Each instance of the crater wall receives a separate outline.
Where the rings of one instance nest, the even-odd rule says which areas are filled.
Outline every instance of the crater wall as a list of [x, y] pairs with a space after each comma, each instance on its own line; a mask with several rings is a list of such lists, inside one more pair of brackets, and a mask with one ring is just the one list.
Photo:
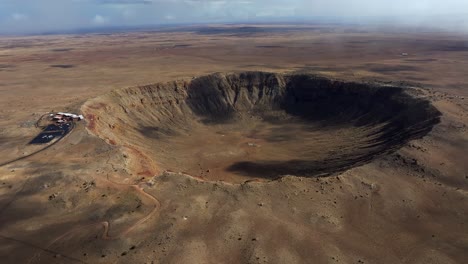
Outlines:
[[215, 74], [198, 78], [188, 82], [182, 81], [119, 89], [89, 101], [81, 107], [88, 120], [88, 130], [111, 144], [121, 146], [128, 152], [136, 174], [156, 174], [165, 170], [179, 171], [210, 180], [240, 182], [254, 178], [273, 179], [286, 174], [309, 177], [327, 176], [370, 161], [375, 157], [393, 151], [412, 139], [426, 135], [439, 120], [440, 113], [427, 101], [408, 94], [406, 88], [340, 81], [309, 75], [286, 75], [258, 72], [248, 72], [239, 74]]

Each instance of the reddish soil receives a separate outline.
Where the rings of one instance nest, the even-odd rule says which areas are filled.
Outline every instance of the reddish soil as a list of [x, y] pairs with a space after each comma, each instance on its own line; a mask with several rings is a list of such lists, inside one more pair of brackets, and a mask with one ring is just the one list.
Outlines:
[[[248, 26], [258, 30], [245, 34], [245, 25], [219, 25], [206, 28], [172, 32], [139, 32], [87, 35], [0, 37], [0, 163], [5, 165], [0, 168], [0, 263], [392, 263], [465, 263], [468, 258], [468, 165], [466, 161], [468, 145], [468, 62], [467, 37], [461, 34], [403, 29], [380, 29], [352, 26], [309, 25], [305, 26], [273, 25]], [[290, 176], [272, 180], [268, 177], [222, 174], [214, 166], [222, 151], [238, 150], [252, 158], [267, 160], [265, 138], [274, 125], [269, 124], [253, 132], [253, 127], [262, 123], [250, 119], [234, 124], [232, 131], [223, 130], [227, 141], [199, 119], [173, 119], [181, 132], [185, 125], [198, 124], [194, 139], [183, 133], [178, 137], [148, 138], [134, 132], [131, 114], [146, 120], [156, 107], [156, 99], [171, 109], [186, 102], [184, 93], [193, 77], [219, 72], [239, 74], [247, 71], [259, 71], [285, 74], [310, 73], [350, 82], [371, 83], [380, 86], [404, 87], [408, 96], [429, 102], [441, 113], [440, 120], [432, 129], [398, 144], [390, 151], [322, 178]], [[278, 135], [297, 134], [299, 139], [291, 139], [293, 148], [275, 152], [277, 161], [299, 156], [318, 157], [318, 153], [330, 150], [330, 142], [335, 142], [333, 151], [369, 151], [358, 144], [368, 136], [358, 127], [348, 126], [346, 140], [335, 130], [321, 134], [327, 144], [311, 144], [304, 130], [287, 129]], [[104, 104], [84, 111], [100, 116], [86, 116], [88, 127], [80, 124], [60, 142], [48, 148], [26, 144], [39, 132], [34, 123], [45, 113], [51, 111], [78, 112], [92, 100], [97, 101], [105, 97]], [[198, 174], [195, 160], [205, 158], [197, 149], [213, 155]], [[173, 87], [174, 97], [160, 96], [153, 92], [164, 87]], [[147, 135], [164, 136], [168, 130], [146, 129]], [[168, 156], [154, 147], [167, 146]], [[248, 142], [260, 145], [260, 149], [248, 146]], [[201, 176], [206, 180], [192, 177], [186, 173]], [[145, 85], [159, 82], [159, 87]], [[196, 147], [184, 148], [189, 143]]]

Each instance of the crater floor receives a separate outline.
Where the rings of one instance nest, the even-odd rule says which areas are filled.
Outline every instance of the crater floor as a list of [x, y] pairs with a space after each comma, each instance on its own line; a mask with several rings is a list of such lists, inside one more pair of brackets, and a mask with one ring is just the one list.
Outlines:
[[423, 136], [438, 122], [440, 113], [426, 101], [409, 94], [404, 88], [338, 81], [309, 75], [286, 75], [258, 72], [248, 72], [239, 74], [215, 74], [198, 78], [188, 82], [176, 82], [120, 89], [88, 101], [82, 108], [89, 121], [88, 129], [111, 144], [123, 147], [130, 164], [140, 164], [134, 173], [141, 175], [152, 175], [167, 170], [182, 172], [214, 181], [219, 180], [237, 183], [252, 179], [272, 179], [287, 175], [313, 177], [330, 175], [370, 161], [378, 155], [387, 153], [400, 147], [411, 139]]

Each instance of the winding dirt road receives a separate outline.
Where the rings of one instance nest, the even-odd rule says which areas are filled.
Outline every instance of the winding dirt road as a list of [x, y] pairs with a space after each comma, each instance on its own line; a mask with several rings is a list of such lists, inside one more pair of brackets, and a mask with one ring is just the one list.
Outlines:
[[[114, 185], [123, 186], [133, 188], [136, 192], [149, 199], [153, 202], [153, 208], [150, 213], [133, 224], [116, 236], [109, 236], [110, 222], [108, 221], [103, 221], [80, 226], [73, 228], [67, 232], [59, 236], [53, 240], [44, 248], [35, 254], [33, 256], [28, 262], [28, 264], [33, 263], [40, 258], [41, 252], [50, 252], [50, 249], [52, 246], [65, 238], [70, 236], [78, 231], [82, 231], [97, 226], [102, 225], [103, 229], [103, 232], [101, 236], [102, 240], [116, 240], [121, 238], [125, 236], [137, 227], [145, 222], [156, 214], [161, 205], [159, 200], [153, 196], [144, 191], [142, 183], [134, 184], [127, 184], [119, 183], [112, 181], [107, 176], [107, 181]], [[85, 263], [83, 260], [79, 262]], [[76, 261], [78, 259], [72, 258]]]
[[[131, 188], [135, 190], [138, 194], [151, 200], [153, 208], [150, 213], [133, 224], [116, 236], [109, 236], [110, 222], [107, 220], [75, 227], [48, 243], [46, 247], [40, 247], [29, 243], [5, 236], [0, 234], [2, 238], [22, 243], [38, 249], [39, 251], [31, 257], [31, 259], [26, 263], [33, 263], [40, 258], [40, 255], [44, 252], [52, 254], [61, 255], [54, 251], [49, 249], [55, 244], [79, 231], [83, 231], [96, 226], [103, 226], [103, 232], [101, 238], [105, 240], [116, 240], [125, 236], [137, 227], [142, 224], [155, 215], [160, 207], [160, 203], [158, 199], [144, 191], [144, 183], [130, 184], [120, 183], [111, 181], [108, 174], [106, 180], [113, 185]], [[46, 150], [63, 140], [66, 136], [70, 135], [75, 127], [73, 122], [69, 132], [52, 143], [37, 151], [25, 156], [20, 157], [10, 161], [0, 164], [1, 167], [23, 160]], [[1, 214], [13, 202], [29, 181], [28, 177], [18, 192], [14, 193], [12, 200], [5, 204], [0, 210]], [[69, 260], [74, 262], [87, 263], [79, 259], [63, 255]], [[36, 124], [38, 127], [39, 120]]]

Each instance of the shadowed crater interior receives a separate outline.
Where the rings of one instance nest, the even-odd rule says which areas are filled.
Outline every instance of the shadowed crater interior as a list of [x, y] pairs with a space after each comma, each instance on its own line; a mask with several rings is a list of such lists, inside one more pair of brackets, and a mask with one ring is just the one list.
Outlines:
[[240, 182], [253, 178], [273, 179], [285, 175], [293, 175], [310, 177], [327, 176], [370, 161], [375, 157], [398, 148], [411, 139], [425, 136], [439, 120], [440, 113], [426, 100], [410, 95], [405, 88], [398, 87], [337, 81], [309, 75], [284, 75], [256, 72], [229, 75], [215, 74], [198, 78], [188, 82], [174, 82], [114, 90], [110, 93], [88, 101], [82, 108], [89, 120], [88, 129], [113, 144], [135, 149], [154, 163], [160, 171], [167, 170], [178, 171], [212, 180], [223, 180], [233, 182]]

